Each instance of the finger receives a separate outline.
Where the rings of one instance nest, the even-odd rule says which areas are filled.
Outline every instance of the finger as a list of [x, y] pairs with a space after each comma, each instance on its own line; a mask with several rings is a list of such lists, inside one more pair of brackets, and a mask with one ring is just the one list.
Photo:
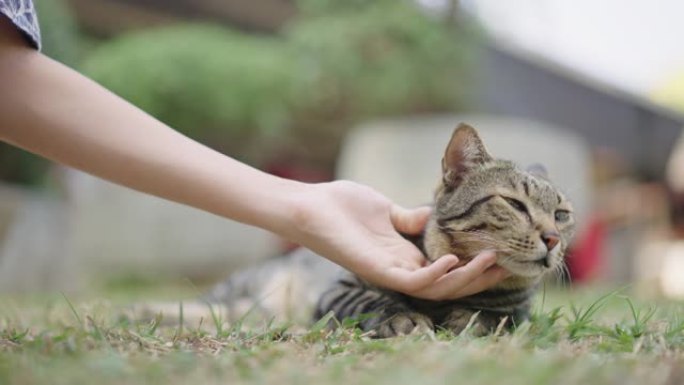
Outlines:
[[455, 255], [447, 255], [440, 258], [429, 265], [415, 270], [409, 270], [401, 268], [391, 268], [388, 275], [388, 282], [392, 282], [390, 288], [403, 293], [411, 295], [433, 284], [442, 277], [451, 269], [458, 264], [459, 260]]
[[487, 251], [481, 253], [465, 265], [455, 269], [437, 280], [432, 286], [423, 288], [420, 292], [414, 294], [422, 298], [437, 300], [458, 298], [460, 291], [467, 287], [490, 267], [497, 262], [495, 252]]
[[487, 250], [482, 252], [465, 265], [459, 269], [460, 273], [470, 280], [475, 279], [495, 264], [497, 260], [495, 252]]
[[395, 229], [399, 232], [409, 234], [418, 234], [423, 230], [428, 220], [431, 210], [429, 207], [422, 207], [414, 209], [407, 209], [397, 205], [392, 205], [390, 212], [390, 219]]
[[510, 276], [510, 272], [498, 266], [493, 266], [488, 269], [482, 274], [477, 277], [459, 291], [453, 293], [449, 299], [454, 299], [463, 297], [478, 293], [494, 286], [506, 278]]

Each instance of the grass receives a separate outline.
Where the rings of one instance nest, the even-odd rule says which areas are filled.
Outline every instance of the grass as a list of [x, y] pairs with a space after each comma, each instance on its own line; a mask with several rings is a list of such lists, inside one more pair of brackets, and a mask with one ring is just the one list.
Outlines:
[[247, 384], [352, 383], [381, 385], [464, 383], [471, 384], [676, 384], [684, 382], [684, 306], [676, 302], [647, 303], [634, 300], [622, 292], [557, 292], [540, 297], [532, 318], [512, 332], [502, 332], [485, 338], [475, 338], [466, 333], [457, 336], [443, 330], [432, 336], [410, 336], [387, 340], [373, 340], [346, 321], [335, 331], [326, 330], [324, 321], [305, 329], [265, 321], [259, 325], [248, 327], [241, 323], [227, 324], [216, 315], [202, 328], [193, 328], [183, 322], [183, 307], [179, 305], [180, 319], [172, 326], [165, 326], [160, 317], [144, 322], [137, 322], [121, 315], [118, 305], [102, 301], [72, 300], [67, 296], [35, 300], [5, 299], [0, 304], [0, 384], [75, 384], [96, 382], [100, 384]]

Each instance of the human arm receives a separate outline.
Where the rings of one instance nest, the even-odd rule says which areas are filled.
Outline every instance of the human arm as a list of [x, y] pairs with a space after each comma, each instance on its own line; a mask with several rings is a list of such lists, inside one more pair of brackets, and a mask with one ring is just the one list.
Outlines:
[[387, 198], [364, 186], [348, 182], [306, 184], [274, 177], [234, 160], [180, 134], [78, 73], [27, 47], [10, 23], [0, 16], [0, 139], [45, 157], [128, 187], [269, 230], [308, 247], [376, 284], [413, 295], [433, 298], [461, 293], [453, 288], [478, 288], [477, 283], [494, 281], [501, 273], [497, 271], [482, 275], [475, 267], [491, 265], [493, 258], [485, 256], [481, 265], [471, 263], [444, 276], [458, 261], [454, 256], [447, 256], [428, 266], [423, 266], [424, 259], [418, 250], [400, 237], [396, 230], [410, 232], [424, 226], [425, 213], [405, 211], [393, 205]]

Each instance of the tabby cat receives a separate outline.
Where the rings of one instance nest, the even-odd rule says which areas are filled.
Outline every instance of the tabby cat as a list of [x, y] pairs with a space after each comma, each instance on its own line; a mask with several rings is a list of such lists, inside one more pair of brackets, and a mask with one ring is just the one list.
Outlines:
[[514, 325], [528, 317], [531, 298], [544, 274], [562, 269], [565, 251], [574, 231], [574, 221], [571, 204], [566, 197], [551, 184], [542, 168], [523, 170], [510, 161], [495, 159], [487, 151], [476, 130], [462, 123], [453, 133], [442, 161], [442, 178], [436, 191], [433, 212], [422, 237], [415, 242], [431, 262], [445, 254], [454, 254], [464, 261], [468, 261], [483, 250], [496, 250], [499, 265], [511, 272], [510, 276], [491, 289], [455, 300], [443, 301], [429, 301], [375, 287], [306, 250], [299, 250], [292, 255], [234, 276], [214, 289], [207, 299], [222, 302], [230, 308], [241, 298], [258, 297], [273, 312], [288, 310], [288, 301], [305, 302], [313, 297], [317, 299], [314, 318], [319, 318], [332, 310], [337, 319], [354, 318], [359, 320], [359, 327], [381, 338], [442, 328], [460, 333], [472, 319], [473, 333], [481, 335], [493, 331], [500, 325]]

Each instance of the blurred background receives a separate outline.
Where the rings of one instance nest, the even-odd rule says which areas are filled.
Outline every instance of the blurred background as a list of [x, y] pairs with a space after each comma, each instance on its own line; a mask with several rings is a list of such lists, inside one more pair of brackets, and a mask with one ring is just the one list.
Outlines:
[[[676, 0], [610, 0], [602, 1], [522, 0], [514, 2], [478, 0], [36, 0], [44, 42], [44, 53], [78, 70], [179, 131], [226, 154], [276, 175], [313, 182], [342, 178], [368, 183], [407, 207], [427, 203], [440, 174], [440, 160], [452, 129], [463, 120], [479, 129], [492, 154], [527, 164], [540, 162], [575, 203], [580, 228], [568, 262], [572, 284], [633, 285], [644, 295], [684, 298], [684, 147], [680, 138], [684, 122], [684, 28], [684, 4]], [[80, 292], [97, 287], [131, 286], [188, 280], [199, 285], [215, 282], [238, 268], [281, 253], [294, 246], [262, 231], [126, 189], [46, 161], [0, 143], [0, 292], [57, 290]]]

